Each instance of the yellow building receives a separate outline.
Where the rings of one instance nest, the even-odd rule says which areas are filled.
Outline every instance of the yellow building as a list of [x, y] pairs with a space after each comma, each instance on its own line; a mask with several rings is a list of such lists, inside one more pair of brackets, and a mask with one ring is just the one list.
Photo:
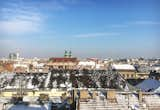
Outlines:
[[148, 79], [149, 78], [149, 74], [151, 73], [147, 72], [149, 73], [145, 72], [139, 72], [137, 73], [136, 74], [136, 78], [139, 79]]
[[117, 72], [121, 74], [122, 75], [124, 79], [135, 79], [136, 77], [136, 70], [134, 66], [133, 65], [125, 64], [113, 64], [112, 66], [112, 70]]
[[65, 57], [61, 58], [50, 58], [50, 60], [48, 64], [46, 65], [52, 68], [59, 69], [75, 69], [78, 63], [78, 62], [77, 58], [68, 58]]

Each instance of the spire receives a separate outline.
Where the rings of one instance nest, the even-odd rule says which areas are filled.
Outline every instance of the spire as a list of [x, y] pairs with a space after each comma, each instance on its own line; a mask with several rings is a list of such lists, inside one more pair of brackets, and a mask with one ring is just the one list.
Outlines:
[[66, 58], [68, 55], [67, 56], [68, 53], [65, 49], [64, 57]]
[[70, 59], [72, 56], [72, 52], [70, 50], [68, 56]]
[[70, 50], [69, 53], [66, 49], [64, 55], [65, 58], [71, 58], [72, 56], [72, 52]]

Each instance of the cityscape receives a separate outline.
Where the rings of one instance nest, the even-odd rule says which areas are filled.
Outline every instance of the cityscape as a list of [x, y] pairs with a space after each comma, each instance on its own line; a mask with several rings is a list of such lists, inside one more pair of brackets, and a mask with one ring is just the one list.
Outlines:
[[160, 5], [160, 0], [0, 0], [0, 110], [160, 110], [160, 51], [159, 46], [160, 36]]
[[[48, 110], [101, 110], [159, 110], [160, 106], [160, 59], [129, 58], [125, 59], [102, 59], [94, 58], [78, 59], [77, 57], [73, 57], [71, 51], [64, 51], [64, 55], [61, 57], [53, 57], [44, 59], [36, 58], [29, 59], [20, 57], [22, 56], [18, 53], [10, 53], [7, 58], [0, 59], [0, 84], [1, 90], [0, 94], [1, 108], [3, 110], [19, 110], [23, 109], [12, 105], [25, 104], [21, 107], [29, 106], [27, 110], [33, 109]], [[39, 104], [36, 106], [34, 105]]]

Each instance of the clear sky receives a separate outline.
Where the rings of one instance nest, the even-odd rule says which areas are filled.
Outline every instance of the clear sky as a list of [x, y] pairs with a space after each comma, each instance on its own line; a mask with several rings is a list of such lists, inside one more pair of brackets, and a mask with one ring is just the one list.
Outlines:
[[18, 52], [24, 57], [46, 57], [63, 56], [64, 50], [71, 50], [74, 56], [83, 58], [88, 57], [109, 58], [130, 57], [160, 57], [160, 45], [159, 47], [160, 39], [160, 0], [0, 0], [0, 57], [6, 56], [11, 52]]

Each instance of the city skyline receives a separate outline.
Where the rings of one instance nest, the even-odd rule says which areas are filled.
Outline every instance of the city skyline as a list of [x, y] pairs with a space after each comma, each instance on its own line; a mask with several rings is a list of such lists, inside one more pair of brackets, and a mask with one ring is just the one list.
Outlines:
[[122, 1], [114, 0], [44, 0], [35, 0], [37, 1], [29, 0], [4, 0], [0, 2], [0, 57], [6, 56], [12, 52], [18, 52], [25, 57], [42, 57], [63, 56], [65, 50], [72, 50], [73, 56], [82, 57], [92, 57], [105, 58], [109, 57], [113, 58], [122, 57], [160, 57], [160, 52], [158, 46], [160, 40], [159, 36], [160, 22], [160, 16], [159, 9], [160, 0], [120, 0]]

